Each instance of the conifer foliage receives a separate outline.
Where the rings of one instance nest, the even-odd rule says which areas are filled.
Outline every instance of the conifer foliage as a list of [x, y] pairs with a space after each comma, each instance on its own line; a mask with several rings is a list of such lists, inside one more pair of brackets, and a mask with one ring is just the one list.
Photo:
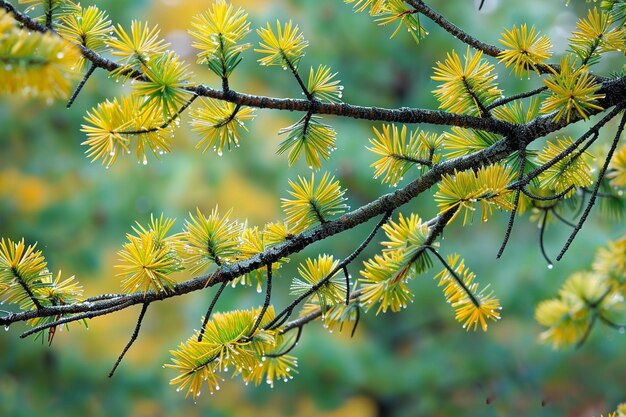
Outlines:
[[[83, 128], [86, 158], [112, 169], [117, 160], [134, 156], [142, 164], [171, 152], [182, 113], [189, 111], [191, 129], [199, 137], [196, 148], [221, 154], [240, 147], [258, 108], [302, 112], [299, 121], [276, 132], [284, 138], [276, 150], [288, 167], [302, 163], [313, 172], [290, 180], [281, 202], [285, 217], [264, 225], [253, 225], [216, 206], [209, 214], [196, 209], [183, 221], [182, 231], [173, 234], [175, 219], [153, 214], [149, 225], [133, 225], [118, 253], [117, 278], [123, 294], [106, 294], [83, 301], [83, 290], [74, 277], [52, 273], [37, 245], [5, 238], [0, 241], [0, 298], [16, 308], [0, 318], [5, 327], [22, 320], [33, 327], [24, 334], [45, 334], [51, 344], [56, 328], [143, 304], [135, 333], [120, 358], [135, 340], [148, 305], [155, 301], [217, 287], [200, 328], [171, 352], [172, 385], [195, 399], [204, 389], [215, 394], [225, 375], [238, 376], [246, 383], [289, 381], [296, 372], [297, 360], [290, 354], [306, 324], [319, 318], [328, 329], [355, 329], [361, 314], [400, 312], [413, 300], [412, 280], [419, 276], [433, 276], [451, 310], [450, 315], [463, 329], [485, 331], [507, 313], [485, 276], [479, 282], [459, 254], [448, 253], [440, 235], [451, 223], [470, 225], [479, 209], [482, 223], [501, 211], [510, 218], [499, 255], [504, 251], [517, 218], [528, 217], [540, 225], [540, 249], [551, 267], [542, 241], [548, 219], [572, 226], [572, 233], [557, 259], [563, 256], [599, 199], [613, 200], [613, 217], [623, 218], [622, 194], [626, 184], [626, 145], [622, 140], [625, 122], [626, 80], [623, 69], [607, 75], [591, 71], [608, 54], [626, 50], [626, 1], [614, 0], [590, 4], [572, 32], [567, 50], [555, 51], [548, 36], [525, 24], [504, 29], [498, 47], [485, 44], [463, 32], [422, 0], [344, 0], [356, 13], [367, 12], [376, 25], [394, 27], [391, 37], [410, 36], [417, 51], [428, 39], [425, 21], [465, 42], [432, 65], [433, 92], [440, 110], [367, 108], [345, 103], [340, 74], [324, 63], [310, 63], [305, 53], [311, 46], [296, 21], [272, 22], [253, 28], [245, 10], [219, 0], [191, 20], [188, 30], [199, 66], [208, 68], [222, 89], [210, 88], [163, 39], [158, 27], [136, 19], [127, 26], [113, 23], [99, 5], [84, 6], [71, 0], [21, 1], [27, 8], [0, 0], [0, 93], [39, 97], [49, 100], [69, 98], [69, 106], [94, 71], [106, 71], [114, 80], [132, 85], [125, 96], [109, 97], [85, 113]], [[596, 323], [617, 329], [626, 294], [626, 239], [621, 238], [600, 249], [590, 270], [569, 276], [556, 296], [539, 304], [534, 316], [545, 329], [540, 338], [556, 347], [585, 343]], [[394, 191], [350, 211], [350, 193], [323, 166], [336, 150], [337, 131], [321, 117], [329, 114], [374, 122], [373, 133], [363, 151], [371, 155], [372, 179], [389, 185]], [[302, 98], [284, 99], [241, 93], [231, 84], [231, 76], [243, 59], [278, 69], [301, 90]], [[298, 253], [314, 243], [344, 232], [375, 218], [379, 221], [350, 254], [325, 254], [300, 259]], [[212, 313], [227, 284], [253, 285], [266, 295], [261, 307]], [[292, 302], [282, 309], [275, 305], [271, 285], [282, 264], [292, 259], [299, 263], [298, 277], [290, 277]], [[513, 96], [499, 87], [497, 77], [536, 78], [543, 87]], [[430, 191], [438, 212], [429, 220], [404, 204]], [[360, 256], [383, 229], [379, 250], [369, 259]], [[585, 133], [575, 138], [560, 131], [575, 122], [585, 126]], [[195, 277], [181, 282], [178, 271], [188, 270]], [[445, 132], [430, 128], [444, 124]]]

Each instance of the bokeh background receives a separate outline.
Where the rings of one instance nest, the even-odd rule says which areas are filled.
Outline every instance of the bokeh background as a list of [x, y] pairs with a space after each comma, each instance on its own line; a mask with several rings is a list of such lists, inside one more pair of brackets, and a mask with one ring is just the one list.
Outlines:
[[[173, 373], [160, 365], [169, 361], [169, 352], [197, 328], [215, 288], [151, 306], [137, 341], [112, 379], [106, 375], [131, 335], [139, 309], [133, 309], [90, 321], [88, 330], [76, 325], [56, 336], [53, 346], [18, 337], [24, 327], [17, 325], [0, 335], [0, 417], [52, 416], [241, 416], [399, 416], [590, 416], [608, 412], [625, 399], [626, 337], [598, 326], [582, 348], [557, 351], [537, 341], [541, 329], [533, 320], [534, 306], [552, 295], [572, 271], [588, 268], [597, 246], [624, 233], [623, 224], [606, 222], [596, 211], [563, 261], [550, 271], [539, 252], [537, 226], [521, 218], [503, 258], [495, 260], [507, 217], [503, 212], [487, 223], [461, 228], [458, 224], [446, 229], [442, 253], [460, 252], [483, 284], [489, 283], [503, 303], [502, 320], [483, 333], [467, 333], [461, 329], [432, 278], [437, 270], [412, 280], [415, 302], [400, 314], [367, 315], [354, 336], [330, 334], [317, 323], [308, 325], [294, 354], [299, 357], [299, 373], [291, 382], [273, 388], [245, 386], [237, 379], [225, 381], [218, 396], [201, 396], [196, 405], [167, 384]], [[193, 148], [199, 138], [184, 126], [177, 130], [173, 152], [144, 166], [131, 159], [121, 159], [108, 170], [85, 159], [80, 128], [85, 111], [104, 99], [123, 94], [124, 88], [97, 70], [70, 111], [60, 102], [50, 104], [13, 97], [0, 98], [0, 236], [40, 243], [52, 270], [78, 276], [88, 295], [120, 290], [116, 274], [117, 253], [135, 221], [147, 223], [151, 212], [177, 218], [176, 231], [180, 230], [187, 213], [199, 207], [207, 214], [217, 203], [222, 210], [234, 208], [233, 216], [258, 225], [282, 217], [279, 198], [287, 196], [287, 179], [310, 172], [303, 162], [288, 170], [286, 156], [277, 156], [278, 130], [295, 122], [300, 114], [259, 110], [239, 148], [219, 157], [214, 153], [202, 154]], [[431, 35], [418, 47], [403, 30], [391, 41], [392, 28], [379, 28], [367, 14], [356, 14], [340, 0], [232, 0], [247, 10], [254, 29], [277, 19], [298, 22], [310, 45], [300, 67], [305, 75], [310, 65], [329, 64], [343, 82], [345, 102], [363, 105], [434, 108], [432, 66], [453, 48], [462, 54], [466, 47], [427, 21], [423, 21]], [[476, 0], [428, 2], [449, 19], [486, 42], [496, 44], [502, 28], [528, 22], [552, 37], [556, 52], [565, 48], [567, 36], [588, 5], [581, 0], [574, 0], [567, 8], [562, 0], [487, 1], [479, 13]], [[372, 179], [374, 155], [366, 150], [374, 123], [324, 117], [338, 131], [338, 148], [324, 168], [339, 177], [354, 208], [390, 190]], [[131, 1], [111, 0], [98, 4], [126, 28], [133, 17], [159, 24], [174, 49], [190, 63], [196, 61], [186, 32], [191, 17], [209, 7], [210, 0]], [[238, 91], [282, 97], [300, 97], [298, 86], [286, 71], [258, 66], [254, 52], [249, 49], [230, 83]], [[293, 259], [277, 279], [276, 308], [288, 303], [287, 288], [299, 261], [325, 251], [339, 257], [349, 254], [369, 229], [363, 225], [347, 234], [315, 245]], [[228, 290], [218, 303], [217, 310], [260, 305], [263, 297], [253, 289]], [[539, 79], [517, 80], [499, 66], [501, 87], [510, 94], [539, 86]], [[547, 250], [555, 257], [570, 230], [553, 224], [546, 235]], [[427, 195], [401, 209], [430, 219], [437, 211]], [[219, 88], [219, 82], [209, 70], [193, 66], [197, 79]], [[615, 61], [597, 66], [598, 73], [608, 73]], [[253, 31], [247, 40], [255, 45], [259, 38]], [[567, 133], [574, 135], [585, 126], [574, 126]], [[378, 248], [374, 243], [364, 255], [371, 256]], [[352, 275], [357, 275], [360, 262], [352, 266]]]

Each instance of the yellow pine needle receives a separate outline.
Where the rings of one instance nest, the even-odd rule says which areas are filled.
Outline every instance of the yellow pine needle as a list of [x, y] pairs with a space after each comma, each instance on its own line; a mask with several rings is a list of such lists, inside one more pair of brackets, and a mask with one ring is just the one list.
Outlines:
[[277, 153], [281, 154], [289, 150], [288, 159], [289, 166], [293, 166], [303, 152], [304, 153], [306, 162], [309, 168], [317, 170], [321, 168], [322, 164], [322, 160], [329, 160], [331, 152], [335, 150], [335, 144], [336, 132], [331, 126], [321, 123], [318, 116], [306, 115], [294, 124], [279, 131], [279, 135], [287, 134], [288, 137], [280, 144]]
[[362, 12], [368, 8], [370, 8], [369, 15], [374, 16], [380, 14], [383, 10], [387, 0], [344, 0], [345, 3], [349, 4], [353, 4], [353, 9], [357, 12]]
[[502, 96], [495, 82], [497, 75], [491, 73], [494, 67], [482, 58], [482, 51], [473, 52], [468, 45], [463, 64], [455, 51], [448, 53], [444, 63], [437, 62], [432, 80], [443, 82], [433, 93], [440, 103], [440, 108], [456, 113], [480, 114], [483, 108]]
[[109, 35], [113, 30], [112, 26], [107, 14], [96, 6], [93, 5], [86, 8], [81, 8], [79, 13], [68, 14], [63, 16], [57, 29], [58, 34], [70, 41], [79, 44], [96, 51], [100, 51], [106, 46], [105, 41], [109, 39]]
[[[322, 254], [316, 259], [307, 258], [304, 264], [300, 264], [298, 268], [298, 272], [302, 279], [294, 279], [290, 288], [292, 295], [301, 295], [308, 291], [314, 285], [318, 283], [331, 273], [340, 262], [334, 259], [332, 255]], [[316, 302], [320, 305], [323, 312], [329, 306], [345, 301], [346, 288], [345, 279], [339, 270], [323, 285], [312, 295], [311, 301]]]
[[331, 73], [330, 67], [321, 64], [315, 71], [311, 66], [308, 81], [307, 90], [315, 99], [331, 103], [341, 103], [343, 86], [340, 85], [340, 80], [335, 80], [337, 73]]
[[198, 54], [198, 63], [206, 63], [215, 55], [225, 56], [226, 52], [235, 48], [239, 52], [249, 48], [250, 44], [234, 45], [243, 39], [250, 31], [249, 26], [251, 25], [247, 21], [247, 13], [241, 8], [234, 9], [232, 5], [223, 0], [217, 0], [207, 11], [192, 18], [191, 25], [193, 29], [189, 30], [189, 33], [194, 39], [193, 47], [200, 50]]
[[419, 216], [413, 213], [408, 217], [403, 216], [400, 212], [397, 223], [392, 220], [382, 226], [388, 240], [380, 243], [388, 250], [406, 249], [413, 248], [418, 248], [422, 246], [428, 238], [429, 230], [428, 225], [421, 220]]
[[203, 98], [200, 106], [193, 110], [191, 124], [192, 130], [202, 135], [202, 139], [196, 144], [196, 149], [202, 148], [202, 154], [211, 148], [216, 151], [218, 155], [222, 155], [224, 147], [230, 150], [232, 146], [239, 147], [240, 129], [247, 130], [243, 121], [254, 119], [254, 109], [247, 107], [238, 107], [234, 104], [229, 102], [209, 98], [207, 99]]
[[615, 153], [612, 158], [607, 175], [607, 177], [610, 181], [610, 184], [614, 187], [618, 187], [622, 188], [626, 187], [626, 146], [622, 145]]
[[551, 93], [542, 103], [541, 112], [545, 114], [555, 112], [553, 119], [556, 123], [563, 118], [569, 123], [574, 117], [579, 117], [585, 119], [589, 117], [591, 112], [604, 110], [597, 104], [597, 100], [601, 99], [605, 95], [596, 93], [600, 86], [589, 72], [585, 66], [576, 67], [577, 63], [575, 58], [571, 63], [571, 55], [567, 54], [560, 62], [560, 72], [555, 72], [549, 79], [544, 79], [544, 83]]
[[87, 134], [87, 140], [81, 143], [89, 147], [85, 154], [94, 162], [100, 159], [107, 168], [114, 164], [120, 155], [131, 153], [132, 142], [135, 141], [134, 148], [139, 163], [147, 164], [147, 150], [149, 150], [157, 157], [171, 151], [171, 142], [172, 126], [161, 128], [164, 122], [161, 113], [144, 106], [143, 101], [140, 97], [133, 95], [120, 98], [112, 101], [106, 100], [90, 111], [85, 117], [87, 124], [83, 124], [81, 131]]
[[514, 175], [510, 167], [503, 164], [496, 164], [481, 168], [476, 172], [470, 170], [461, 172], [455, 171], [453, 175], [444, 175], [439, 185], [439, 189], [435, 194], [434, 198], [438, 205], [440, 214], [459, 206], [451, 219], [451, 223], [462, 211], [464, 218], [463, 223], [471, 222], [476, 209], [475, 204], [480, 203], [482, 210], [482, 220], [486, 221], [491, 214], [493, 206], [506, 210], [512, 210], [513, 205], [509, 197], [513, 191], [506, 189], [512, 181]]
[[179, 60], [178, 56], [174, 52], [170, 51], [154, 57], [154, 58], [141, 67], [147, 80], [134, 83], [133, 86], [134, 94], [144, 97], [145, 100], [143, 106], [154, 111], [160, 110], [164, 120], [177, 117], [179, 109], [187, 103], [187, 98], [191, 93], [184, 89], [192, 84], [189, 81], [191, 75], [187, 70], [187, 66]]
[[[585, 152], [581, 154], [574, 152], [566, 156], [547, 169], [538, 176], [542, 187], [553, 190], [558, 194], [565, 191], [571, 187], [577, 188], [589, 186], [593, 183], [593, 179], [590, 174], [591, 170], [589, 162], [592, 157], [589, 153]], [[571, 145], [573, 141], [571, 137], [561, 137], [549, 142], [538, 155], [538, 162], [543, 165], [550, 161]], [[572, 190], [568, 195], [570, 197], [576, 190]]]
[[[251, 340], [246, 338], [262, 308], [247, 310], [235, 310], [230, 312], [214, 314], [207, 324], [202, 341], [198, 342], [197, 332], [176, 350], [171, 351], [172, 357], [171, 363], [164, 366], [180, 373], [169, 382], [178, 386], [177, 391], [186, 390], [186, 396], [196, 397], [200, 395], [202, 387], [206, 382], [211, 393], [220, 389], [219, 383], [222, 379], [219, 373], [231, 370], [236, 374], [240, 374], [246, 383], [251, 382], [258, 384], [264, 381], [272, 386], [276, 379], [289, 380], [296, 371], [297, 361], [291, 356], [270, 357], [264, 355], [282, 348], [284, 337], [276, 331], [257, 331]], [[275, 317], [274, 307], [269, 306], [265, 314], [261, 327]]]
[[239, 255], [239, 249], [240, 243], [239, 238], [243, 225], [237, 222], [229, 220], [232, 209], [223, 215], [219, 214], [218, 207], [215, 207], [207, 218], [197, 207], [195, 216], [190, 213], [181, 237], [181, 249], [184, 253], [184, 260], [193, 273], [203, 271], [214, 264], [220, 265], [225, 262], [233, 262]]
[[127, 33], [121, 25], [115, 26], [115, 36], [110, 38], [106, 43], [112, 50], [112, 55], [118, 58], [117, 62], [125, 66], [129, 66], [136, 69], [150, 61], [151, 57], [164, 52], [169, 45], [159, 38], [160, 29], [156, 26], [150, 29], [147, 22], [142, 22], [134, 20], [131, 22], [130, 33]]
[[117, 276], [123, 277], [122, 284], [123, 290], [129, 293], [140, 291], [147, 292], [151, 290], [158, 292], [168, 292], [176, 283], [169, 275], [180, 269], [180, 260], [174, 255], [172, 246], [157, 240], [153, 230], [146, 233], [142, 233], [138, 236], [127, 235], [129, 242], [124, 245], [122, 251], [118, 252], [121, 263], [116, 266], [122, 271]]
[[470, 328], [475, 331], [480, 324], [481, 330], [487, 331], [487, 324], [488, 320], [496, 321], [500, 319], [500, 313], [501, 307], [498, 299], [493, 297], [493, 292], [486, 294], [488, 286], [478, 292], [479, 284], [474, 281], [475, 274], [466, 267], [463, 259], [457, 254], [446, 257], [449, 265], [454, 271], [463, 284], [463, 287], [446, 267], [434, 278], [439, 280], [438, 286], [444, 286], [444, 295], [447, 301], [455, 311], [455, 319], [463, 325], [467, 332]]
[[519, 30], [515, 24], [511, 30], [505, 29], [500, 42], [505, 48], [498, 56], [499, 60], [504, 63], [506, 67], [513, 66], [513, 71], [515, 75], [521, 77], [525, 75], [529, 75], [531, 68], [538, 73], [537, 65], [542, 63], [552, 56], [550, 39], [535, 32], [535, 26], [528, 29], [526, 24], [522, 24]]
[[276, 65], [280, 65], [284, 70], [290, 67], [297, 68], [300, 60], [304, 55], [304, 49], [309, 45], [301, 33], [298, 33], [299, 28], [290, 21], [281, 26], [279, 21], [276, 22], [276, 33], [268, 22], [266, 27], [257, 30], [258, 35], [261, 37], [260, 48], [254, 51], [266, 55], [258, 60], [260, 64], [265, 66]]
[[286, 222], [289, 226], [289, 230], [293, 233], [298, 233], [308, 228], [314, 224], [326, 222], [330, 216], [344, 213], [348, 209], [343, 196], [346, 190], [341, 190], [339, 182], [334, 179], [329, 173], [325, 173], [317, 185], [315, 183], [315, 174], [313, 173], [310, 180], [298, 176], [298, 183], [288, 180], [292, 190], [288, 192], [294, 199], [289, 199], [283, 198], [281, 204], [287, 216]]
[[398, 23], [390, 38], [394, 38], [399, 32], [403, 25], [405, 26], [417, 44], [428, 34], [424, 28], [420, 24], [417, 11], [408, 7], [403, 0], [386, 0], [383, 4], [380, 10], [380, 17], [376, 19], [379, 26], [384, 26], [395, 23]]
[[362, 293], [360, 299], [367, 311], [371, 309], [375, 304], [379, 304], [376, 314], [384, 313], [389, 309], [395, 313], [406, 307], [412, 300], [413, 295], [407, 286], [407, 282], [410, 265], [399, 251], [392, 252], [383, 252], [382, 255], [375, 255], [374, 259], [370, 259], [364, 262], [364, 269], [360, 271], [361, 277], [359, 281]]

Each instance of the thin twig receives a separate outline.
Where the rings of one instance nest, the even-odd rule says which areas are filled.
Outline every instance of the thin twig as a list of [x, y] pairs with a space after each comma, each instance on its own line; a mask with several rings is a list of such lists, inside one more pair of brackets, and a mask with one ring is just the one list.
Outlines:
[[427, 5], [421, 0], [404, 0], [422, 14], [430, 19], [439, 26], [446, 31], [464, 43], [474, 48], [482, 51], [486, 54], [493, 57], [497, 57], [501, 51], [501, 49], [495, 46], [484, 43], [478, 40], [462, 30], [452, 23], [448, 21], [445, 17], [437, 12]]
[[462, 288], [464, 292], [468, 297], [474, 306], [478, 308], [480, 307], [480, 303], [473, 294], [467, 286], [463, 280], [457, 273], [439, 253], [436, 249], [431, 246], [427, 247], [427, 249], [436, 256], [441, 263], [444, 267], [451, 275], [454, 279], [457, 284]]
[[227, 93], [230, 89], [229, 86], [229, 82], [227, 72], [225, 56], [225, 51], [224, 38], [221, 32], [218, 36], [219, 40], [220, 56], [221, 65], [222, 69], [222, 74], [220, 75], [222, 82], [222, 90]]
[[539, 94], [548, 88], [544, 86], [530, 91], [511, 96], [502, 98], [495, 101], [485, 108], [488, 110], [491, 110], [495, 108], [499, 107], [513, 101], [530, 97]]
[[72, 95], [68, 101], [66, 105], [66, 108], [70, 108], [81, 91], [87, 81], [91, 76], [94, 72], [97, 67], [96, 65], [92, 63], [88, 70], [80, 82], [77, 86]]
[[[519, 205], [520, 196], [521, 192], [521, 188], [517, 188], [515, 192], [513, 204], [513, 209], [510, 214], [508, 222], [503, 241], [498, 251], [496, 258], [499, 259], [502, 255], [505, 249], [510, 238]], [[520, 168], [518, 172], [518, 180], [522, 179], [524, 175], [525, 166], [526, 162], [526, 151], [525, 147], [522, 147], [519, 152], [520, 164]]]
[[53, 4], [53, 0], [49, 0], [46, 2], [48, 3], [43, 6], [45, 10], [45, 18], [46, 24], [45, 24], [48, 29], [52, 30], [52, 16], [54, 7]]
[[199, 96], [194, 94], [179, 110], [166, 121], [157, 127], [147, 129], [143, 129], [132, 131], [121, 131], [116, 133], [128, 135], [133, 135], [144, 134], [158, 131], [166, 128], [172, 124]]
[[290, 347], [283, 351], [279, 353], [264, 354], [266, 355], [264, 356], [271, 357], [278, 357], [283, 356], [287, 354], [293, 350], [299, 341], [302, 333], [303, 326], [299, 326], [298, 328], [297, 326], [297, 333], [295, 338]]
[[600, 313], [599, 318], [603, 323], [612, 328], [616, 329], [622, 333], [623, 333], [626, 328], [626, 325], [620, 324], [615, 323], [601, 314]]
[[595, 311], [592, 315], [587, 327], [586, 328], [584, 333], [580, 340], [577, 342], [576, 347], [577, 349], [581, 348], [588, 338], [594, 325], [598, 315]]
[[553, 264], [552, 262], [548, 256], [544, 245], [544, 237], [549, 211], [548, 209], [543, 209], [543, 214], [542, 221], [540, 227], [540, 233], [539, 237], [540, 249], [542, 254], [544, 258], [548, 263], [548, 268], [552, 268]]
[[127, 299], [124, 303], [100, 310], [89, 311], [79, 314], [53, 321], [33, 328], [24, 332], [20, 336], [20, 338], [25, 338], [31, 335], [46, 329], [72, 322], [86, 319], [90, 319], [98, 316], [107, 315], [114, 312], [122, 310], [135, 304], [132, 299]]
[[110, 379], [113, 375], [120, 364], [122, 360], [125, 355], [137, 338], [139, 334], [140, 328], [144, 317], [150, 303], [144, 303], [140, 313], [134, 330], [132, 334], [130, 339], [119, 356], [108, 376]]
[[356, 314], [355, 321], [353, 328], [351, 332], [351, 338], [354, 337], [356, 331], [359, 323], [360, 323], [360, 314], [361, 316], [360, 309], [361, 311], [360, 307], [357, 306], [356, 310]]
[[466, 78], [463, 76], [462, 80], [465, 91], [469, 94], [479, 111], [481, 117], [486, 118], [491, 118], [492, 116], [489, 111], [484, 105], [477, 95], [474, 90], [469, 84]]
[[300, 76], [297, 69], [286, 55], [281, 50], [282, 58], [287, 64], [288, 67], [294, 76], [300, 87], [303, 93], [309, 101], [313, 101], [313, 96], [308, 90]]
[[272, 283], [272, 264], [270, 263], [267, 267], [267, 277], [266, 290], [264, 302], [261, 310], [252, 328], [248, 334], [248, 339], [252, 337], [258, 328], [263, 319], [264, 316], [268, 308], [271, 301]]
[[[604, 163], [598, 175], [597, 181], [595, 185], [589, 201], [578, 223], [574, 229], [560, 253], [557, 257], [557, 262], [561, 259], [570, 246], [578, 232], [580, 231], [590, 212], [595, 203], [600, 186], [606, 172], [611, 161], [618, 144], [626, 122], [626, 112], [622, 116], [621, 120], [611, 147], [607, 155], [606, 155]], [[618, 108], [622, 108], [622, 106], [618, 106]]]
[[203, 338], [209, 320], [213, 310], [217, 302], [228, 283], [227, 280], [221, 284], [211, 302], [206, 314], [205, 315], [203, 323], [198, 336], [198, 342], [201, 342]]
[[344, 265], [343, 270], [346, 281], [346, 295], [345, 304], [349, 306], [350, 298], [350, 288], [351, 284], [350, 279], [350, 275], [347, 269], [347, 266]]
[[41, 310], [43, 308], [41, 304], [28, 285], [25, 281], [20, 275], [15, 267], [11, 267], [13, 275], [18, 283], [26, 293], [35, 306], [37, 310]]
[[524, 187], [521, 188], [521, 191], [528, 197], [534, 200], [541, 201], [560, 201], [564, 196], [568, 194], [575, 189], [575, 185], [571, 185], [563, 191], [554, 195], [548, 196], [540, 196], [533, 193], [529, 191]]
[[241, 106], [240, 104], [236, 104], [235, 108], [234, 108], [232, 113], [225, 119], [214, 125], [215, 128], [219, 128], [223, 127], [227, 125], [232, 121], [233, 121], [240, 110]]
[[553, 206], [554, 207], [550, 207], [549, 210], [558, 220], [567, 225], [574, 228], [577, 226], [575, 224], [566, 219], [558, 213], [555, 207]]

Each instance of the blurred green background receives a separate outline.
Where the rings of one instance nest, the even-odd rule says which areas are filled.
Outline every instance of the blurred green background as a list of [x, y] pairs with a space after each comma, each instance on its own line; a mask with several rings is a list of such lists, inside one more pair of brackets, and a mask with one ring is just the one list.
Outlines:
[[[624, 233], [623, 225], [608, 222], [595, 212], [564, 260], [550, 271], [539, 253], [537, 226], [520, 218], [504, 257], [495, 259], [508, 217], [500, 212], [491, 222], [462, 228], [457, 223], [446, 230], [442, 253], [460, 252], [483, 285], [489, 282], [503, 304], [502, 320], [483, 333], [466, 333], [456, 321], [432, 277], [439, 269], [411, 281], [415, 302], [400, 314], [368, 314], [352, 339], [345, 335], [329, 334], [317, 323], [308, 325], [294, 354], [299, 357], [299, 374], [287, 384], [280, 383], [274, 388], [245, 386], [237, 379], [226, 381], [218, 396], [202, 396], [196, 405], [167, 384], [174, 373], [160, 366], [169, 360], [169, 352], [197, 328], [215, 288], [151, 306], [137, 341], [112, 379], [106, 375], [131, 335], [139, 309], [133, 309], [90, 321], [89, 331], [77, 325], [57, 336], [52, 347], [18, 337], [23, 326], [15, 325], [0, 337], [0, 416], [292, 416], [589, 416], [607, 412], [625, 399], [626, 339], [616, 332], [597, 327], [583, 348], [558, 351], [538, 343], [539, 326], [532, 320], [536, 303], [553, 295], [570, 272], [588, 267], [597, 246]], [[234, 208], [233, 216], [258, 225], [282, 217], [279, 198], [287, 196], [287, 179], [310, 173], [303, 162], [288, 170], [286, 156], [277, 156], [278, 130], [295, 122], [301, 115], [275, 111], [259, 111], [240, 147], [219, 157], [214, 153], [202, 154], [193, 148], [198, 138], [184, 126], [177, 130], [173, 153], [142, 166], [133, 159], [120, 160], [108, 170], [85, 159], [80, 128], [85, 112], [101, 100], [123, 94], [123, 88], [98, 70], [70, 111], [60, 102], [51, 104], [5, 96], [0, 102], [0, 236], [40, 243], [51, 269], [78, 277], [88, 296], [120, 289], [115, 273], [116, 255], [135, 220], [146, 224], [151, 212], [177, 218], [178, 232], [187, 213], [198, 206], [207, 214], [217, 203], [222, 210]], [[253, 28], [278, 19], [298, 22], [310, 45], [300, 67], [304, 75], [310, 66], [329, 64], [345, 85], [344, 100], [353, 104], [434, 108], [432, 66], [453, 48], [463, 54], [466, 47], [427, 21], [423, 22], [431, 34], [419, 47], [403, 30], [390, 42], [391, 28], [379, 28], [367, 14], [354, 14], [341, 0], [233, 0], [248, 11]], [[452, 21], [484, 41], [495, 45], [503, 28], [527, 22], [552, 37], [556, 52], [565, 48], [568, 34], [588, 6], [580, 0], [565, 8], [564, 2], [487, 0], [481, 13], [475, 1], [437, 1], [428, 2]], [[324, 117], [338, 132], [337, 151], [324, 167], [340, 179], [353, 209], [390, 190], [372, 179], [374, 155], [366, 150], [374, 123]], [[208, 8], [210, 1], [190, 0], [132, 1], [112, 0], [98, 4], [126, 28], [134, 17], [158, 23], [173, 48], [189, 63], [196, 61], [187, 33], [190, 17]], [[238, 91], [282, 97], [300, 97], [298, 86], [286, 71], [257, 66], [255, 53], [249, 49], [230, 83]], [[306, 256], [324, 252], [342, 257], [350, 253], [370, 230], [363, 225], [348, 234], [315, 245], [293, 259], [276, 280], [276, 308], [288, 304], [287, 288], [298, 263]], [[263, 298], [252, 289], [228, 290], [218, 303], [217, 310], [260, 305]], [[540, 80], [516, 80], [499, 66], [501, 88], [511, 94], [539, 86]], [[547, 231], [547, 249], [554, 258], [570, 230], [557, 224]], [[401, 209], [430, 219], [436, 212], [429, 196], [422, 196]], [[208, 70], [194, 66], [197, 80], [219, 88], [219, 82]], [[595, 67], [600, 74], [611, 70], [611, 62]], [[372, 256], [379, 248], [373, 243], [364, 256]], [[253, 31], [247, 40], [255, 45], [259, 38]], [[574, 135], [585, 126], [574, 126], [567, 133]], [[350, 269], [357, 276], [361, 260]]]

